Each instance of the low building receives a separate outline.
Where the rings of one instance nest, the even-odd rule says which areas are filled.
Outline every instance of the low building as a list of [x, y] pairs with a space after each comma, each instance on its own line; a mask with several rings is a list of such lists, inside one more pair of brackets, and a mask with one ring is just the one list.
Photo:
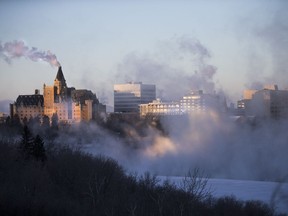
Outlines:
[[180, 107], [179, 102], [163, 102], [159, 99], [157, 99], [150, 103], [146, 104], [142, 104], [138, 107], [140, 107], [140, 117], [143, 117], [150, 114], [151, 115], [180, 115]]

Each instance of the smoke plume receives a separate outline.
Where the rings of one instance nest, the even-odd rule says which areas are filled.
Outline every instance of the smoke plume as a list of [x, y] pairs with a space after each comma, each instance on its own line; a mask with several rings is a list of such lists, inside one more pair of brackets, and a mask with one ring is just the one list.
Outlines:
[[163, 99], [172, 100], [179, 100], [184, 95], [188, 93], [192, 90], [203, 90], [207, 93], [213, 93], [215, 89], [215, 85], [213, 81], [213, 77], [215, 74], [217, 69], [215, 66], [208, 64], [211, 55], [206, 47], [197, 40], [192, 38], [183, 37], [179, 37], [159, 44], [158, 50], [152, 54], [142, 54], [132, 53], [126, 56], [123, 62], [119, 65], [118, 70], [117, 78], [119, 82], [136, 81], [141, 81], [147, 84], [157, 84], [157, 95]]
[[29, 59], [35, 62], [39, 61], [43, 61], [47, 62], [52, 66], [54, 66], [59, 67], [60, 65], [55, 54], [53, 54], [49, 51], [42, 51], [37, 49], [39, 48], [32, 47], [28, 47], [23, 41], [19, 41], [15, 40], [11, 42], [7, 42], [2, 45], [1, 41], [0, 44], [0, 58], [1, 58], [9, 64], [11, 64], [13, 60], [19, 58], [23, 57], [27, 59]]

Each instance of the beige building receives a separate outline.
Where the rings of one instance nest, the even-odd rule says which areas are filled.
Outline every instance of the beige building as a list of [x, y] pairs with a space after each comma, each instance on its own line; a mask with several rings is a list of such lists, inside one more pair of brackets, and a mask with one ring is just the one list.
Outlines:
[[243, 94], [243, 98], [244, 100], [248, 100], [252, 99], [254, 93], [258, 91], [257, 90], [247, 89], [248, 90], [244, 90]]
[[85, 89], [77, 90], [74, 87], [68, 88], [61, 67], [59, 67], [56, 77], [54, 81], [54, 85], [50, 86], [44, 84], [43, 89], [43, 95], [39, 95], [39, 91], [36, 91], [34, 95], [20, 95], [17, 99], [15, 103], [10, 106], [11, 116], [18, 115], [22, 123], [25, 117], [29, 120], [32, 117], [38, 116], [42, 118], [44, 116], [48, 116], [51, 123], [53, 115], [57, 115], [59, 123], [63, 124], [67, 124], [76, 123], [83, 121], [89, 121], [94, 118], [101, 113], [106, 112], [106, 106], [101, 104], [98, 100], [95, 94], [90, 91]]
[[68, 88], [61, 67], [59, 67], [53, 86], [46, 86], [44, 83], [44, 115], [46, 115], [51, 119], [53, 114], [57, 114], [59, 122], [64, 123], [77, 123], [83, 121], [89, 121], [97, 116], [100, 112], [106, 112], [106, 106], [100, 103], [99, 102], [95, 94], [88, 90], [84, 89], [76, 90], [74, 87]]
[[19, 95], [15, 102], [12, 104], [10, 104], [10, 116], [14, 117], [12, 116], [18, 115], [19, 118], [22, 123], [26, 120], [27, 122], [31, 118], [39, 117], [40, 118], [44, 115], [44, 110], [43, 103], [44, 99], [42, 94], [41, 96], [39, 90], [35, 90], [35, 94], [31, 95]]
[[145, 117], [145, 116], [150, 114], [153, 115], [179, 115], [180, 113], [180, 107], [179, 102], [163, 102], [159, 99], [157, 99], [150, 103], [146, 104], [142, 104], [139, 106], [140, 110], [140, 117]]
[[[265, 85], [263, 89], [261, 90], [248, 90], [244, 91], [244, 95], [244, 99], [240, 100], [237, 107], [239, 112], [238, 113], [242, 115], [251, 116], [263, 117], [270, 118], [284, 118], [288, 117], [288, 90], [279, 90], [277, 85]], [[253, 92], [253, 94], [245, 95], [248, 91]]]
[[286, 90], [278, 90], [264, 89], [258, 91], [254, 94], [249, 107], [248, 107], [247, 112], [249, 115], [260, 116], [258, 117], [279, 118], [287, 118], [288, 116], [288, 91]]

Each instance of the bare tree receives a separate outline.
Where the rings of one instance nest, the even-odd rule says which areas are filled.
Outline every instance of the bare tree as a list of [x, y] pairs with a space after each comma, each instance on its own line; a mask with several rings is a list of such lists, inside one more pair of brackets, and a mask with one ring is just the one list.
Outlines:
[[192, 170], [190, 168], [189, 170], [183, 179], [180, 184], [180, 189], [188, 193], [197, 199], [202, 200], [203, 200], [211, 196], [211, 187], [207, 188], [207, 184], [209, 179], [207, 175], [205, 175], [205, 173], [198, 168], [196, 168]]

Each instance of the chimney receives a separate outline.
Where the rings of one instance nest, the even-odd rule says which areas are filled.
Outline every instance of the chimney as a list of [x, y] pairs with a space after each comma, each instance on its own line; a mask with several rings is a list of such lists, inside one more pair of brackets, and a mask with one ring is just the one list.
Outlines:
[[40, 94], [40, 90], [39, 89], [35, 89], [35, 95], [39, 95]]

